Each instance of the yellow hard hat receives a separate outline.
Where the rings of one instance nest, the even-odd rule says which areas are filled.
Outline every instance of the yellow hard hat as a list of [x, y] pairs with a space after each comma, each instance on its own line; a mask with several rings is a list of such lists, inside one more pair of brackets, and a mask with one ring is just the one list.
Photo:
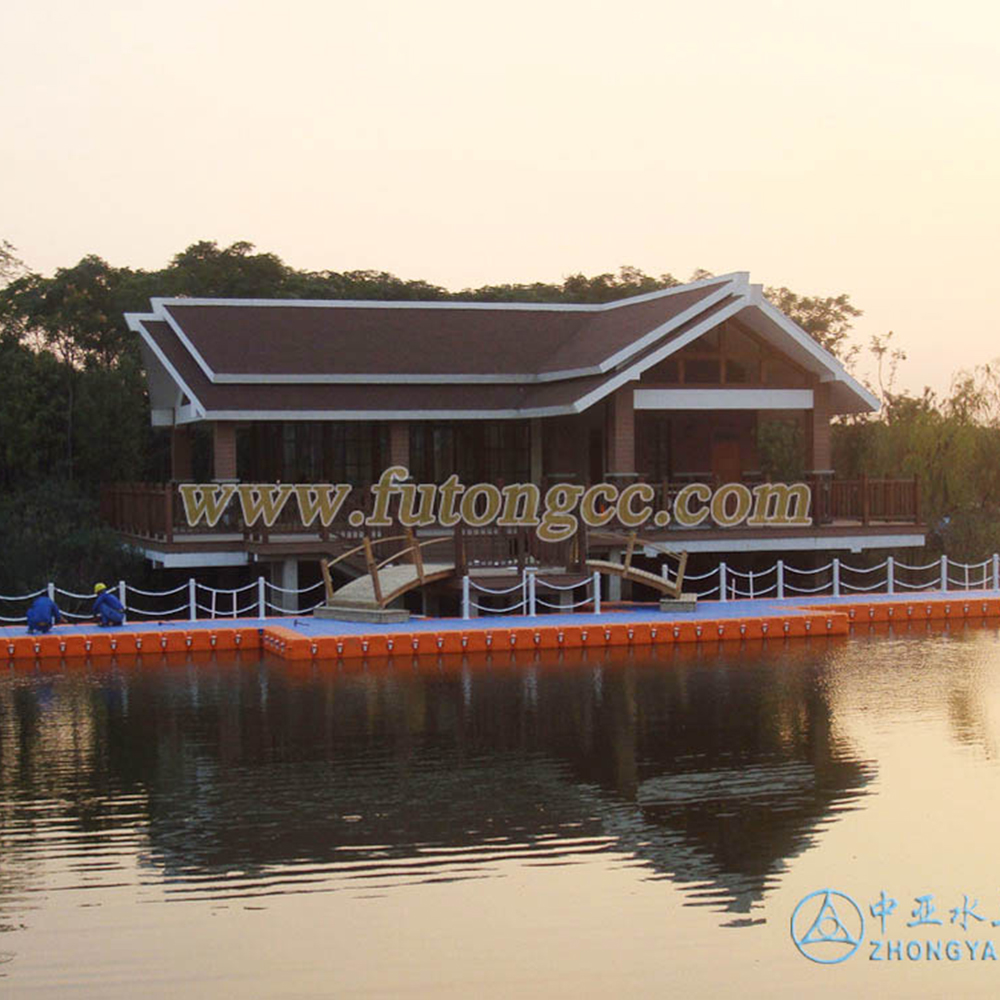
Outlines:
[[94, 587], [94, 593], [97, 594], [107, 589], [104, 583], [97, 583]]

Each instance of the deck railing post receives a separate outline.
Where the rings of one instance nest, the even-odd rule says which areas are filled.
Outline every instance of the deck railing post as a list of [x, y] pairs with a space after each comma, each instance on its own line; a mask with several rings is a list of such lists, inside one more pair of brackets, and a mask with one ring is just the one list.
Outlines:
[[720, 593], [719, 600], [723, 602], [727, 600], [727, 578], [726, 565], [725, 561], [720, 561], [719, 568], [719, 589]]
[[462, 619], [467, 621], [470, 617], [470, 576], [467, 574], [462, 577]]
[[895, 591], [894, 586], [894, 559], [891, 555], [887, 557], [887, 594], [893, 595]]
[[47, 592], [49, 599], [54, 601], [56, 596], [55, 591], [55, 585], [52, 581], [47, 584]]
[[123, 608], [127, 609], [126, 599], [127, 593], [127, 586], [124, 579], [119, 581], [118, 590], [119, 600]]
[[943, 591], [947, 591], [948, 587], [948, 562], [947, 555], [942, 554], [940, 561], [940, 589]]
[[536, 569], [533, 567], [527, 567], [525, 572], [527, 583], [527, 614], [532, 617], [536, 616], [537, 612], [536, 599]]
[[994, 590], [1000, 590], [1000, 554], [994, 553], [992, 556], [992, 586]]
[[258, 577], [258, 593], [257, 597], [258, 609], [258, 617], [263, 618], [267, 617], [265, 578], [262, 575]]
[[840, 597], [840, 563], [839, 558], [835, 557], [833, 559], [832, 588], [833, 590], [833, 597]]
[[599, 571], [594, 570], [592, 579], [592, 583], [594, 595], [593, 599], [594, 607], [594, 614], [601, 614], [601, 581]]
[[752, 599], [754, 598], [753, 571], [751, 568], [748, 573], [748, 584], [749, 598]]
[[189, 621], [195, 621], [197, 617], [196, 590], [197, 585], [196, 581], [193, 577], [189, 578], [188, 589], [189, 617]]
[[784, 564], [782, 559], [778, 559], [776, 566], [776, 596], [779, 600], [784, 598]]

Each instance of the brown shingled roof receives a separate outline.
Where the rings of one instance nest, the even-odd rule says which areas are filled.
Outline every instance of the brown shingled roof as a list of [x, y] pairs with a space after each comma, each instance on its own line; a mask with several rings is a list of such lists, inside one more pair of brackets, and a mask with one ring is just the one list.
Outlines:
[[225, 376], [326, 374], [339, 375], [389, 374], [408, 375], [521, 375], [596, 367], [634, 341], [713, 295], [728, 282], [724, 280], [670, 294], [624, 302], [610, 307], [523, 307], [428, 303], [360, 304], [279, 302], [256, 304], [222, 300], [210, 303], [164, 300], [161, 308], [181, 330], [213, 374]]

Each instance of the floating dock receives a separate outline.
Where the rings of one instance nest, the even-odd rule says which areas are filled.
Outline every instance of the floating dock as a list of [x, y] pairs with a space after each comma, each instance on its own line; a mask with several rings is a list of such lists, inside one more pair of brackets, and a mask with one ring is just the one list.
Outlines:
[[692, 614], [674, 615], [655, 606], [626, 605], [596, 614], [585, 612], [504, 618], [493, 616], [467, 620], [416, 618], [401, 625], [377, 625], [316, 618], [306, 615], [261, 619], [174, 620], [139, 622], [108, 629], [89, 624], [62, 625], [43, 635], [27, 635], [24, 626], [0, 627], [0, 656], [12, 664], [48, 660], [232, 651], [268, 652], [291, 661], [329, 661], [494, 652], [664, 645], [849, 635], [857, 626], [885, 623], [916, 623], [1000, 619], [1000, 593], [993, 591], [927, 592], [909, 598], [887, 595], [866, 597], [701, 602]]

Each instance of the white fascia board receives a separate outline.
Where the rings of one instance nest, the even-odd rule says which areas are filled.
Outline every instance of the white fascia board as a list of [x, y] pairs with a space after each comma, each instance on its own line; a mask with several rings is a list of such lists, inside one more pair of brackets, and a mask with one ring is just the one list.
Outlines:
[[217, 552], [203, 551], [179, 552], [174, 551], [166, 552], [141, 545], [137, 547], [146, 558], [162, 564], [163, 568], [172, 569], [219, 567], [248, 565], [250, 561], [247, 551], [221, 551]]
[[821, 381], [836, 381], [842, 383], [861, 399], [866, 408], [875, 413], [881, 408], [881, 401], [850, 375], [838, 360], [797, 324], [767, 300], [760, 285], [755, 285], [751, 287], [750, 303], [797, 343], [796, 344], [811, 356], [819, 367]]
[[175, 412], [175, 421], [178, 425], [198, 422], [206, 418], [206, 412], [197, 405], [189, 404], [176, 407]]
[[746, 307], [747, 301], [744, 296], [739, 296], [735, 301], [725, 308], [717, 312], [659, 349], [653, 352], [576, 401], [573, 405], [573, 412], [582, 412], [626, 383], [637, 379], [644, 372]]
[[601, 368], [593, 367], [544, 373], [504, 374], [461, 373], [449, 374], [411, 374], [387, 373], [365, 374], [284, 374], [266, 375], [258, 374], [246, 375], [216, 374], [211, 378], [214, 384], [397, 384], [405, 385], [420, 384], [450, 385], [457, 384], [534, 384], [602, 374]]
[[129, 327], [132, 331], [138, 333], [148, 348], [174, 381], [180, 390], [191, 400], [193, 405], [200, 413], [204, 414], [204, 410], [196, 396], [165, 355], [145, 328], [143, 324], [143, 319], [158, 321], [160, 316], [145, 316], [134, 314], [126, 314], [126, 320]]
[[732, 539], [727, 539], [722, 528], [718, 538], [684, 541], [684, 530], [672, 531], [670, 541], [661, 543], [645, 543], [644, 555], [651, 558], [673, 554], [678, 551], [695, 552], [713, 552], [810, 551], [844, 550], [854, 552], [872, 550], [922, 547], [925, 543], [925, 536], [920, 533], [889, 535], [821, 536], [771, 538], [766, 535], [768, 528], [761, 528], [761, 537]]
[[390, 421], [417, 420], [476, 420], [519, 419], [571, 415], [577, 412], [571, 405], [560, 406], [482, 410], [288, 410], [271, 411], [263, 410], [218, 410], [206, 411], [194, 419], [217, 421]]
[[635, 410], [808, 410], [814, 407], [814, 395], [812, 389], [729, 389], [725, 388], [699, 389], [635, 389], [633, 396]]

